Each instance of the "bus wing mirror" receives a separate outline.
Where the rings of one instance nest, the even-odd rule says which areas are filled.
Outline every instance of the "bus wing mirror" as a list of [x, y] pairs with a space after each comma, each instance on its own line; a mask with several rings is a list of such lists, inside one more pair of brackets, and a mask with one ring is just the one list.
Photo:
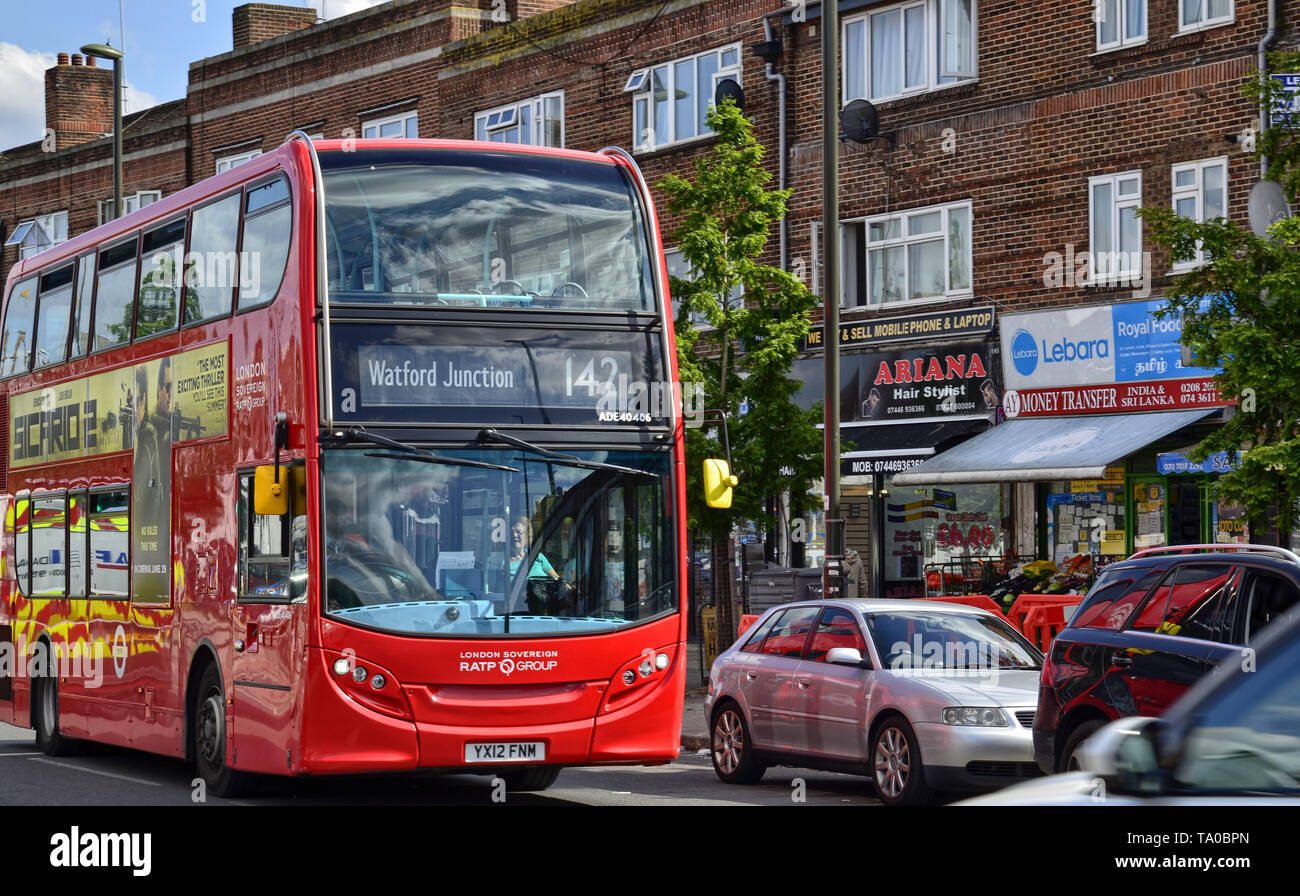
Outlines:
[[290, 469], [273, 465], [256, 467], [254, 475], [254, 512], [259, 515], [270, 516], [281, 516], [289, 512], [290, 500]]
[[730, 471], [729, 463], [722, 459], [705, 459], [704, 464], [704, 479], [705, 497], [707, 506], [714, 508], [726, 509], [731, 507], [734, 487], [738, 485], [738, 479]]

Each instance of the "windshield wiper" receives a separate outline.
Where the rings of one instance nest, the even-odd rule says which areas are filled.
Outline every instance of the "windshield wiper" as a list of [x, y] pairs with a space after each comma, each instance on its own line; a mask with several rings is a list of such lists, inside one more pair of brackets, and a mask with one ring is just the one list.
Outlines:
[[504, 434], [492, 428], [485, 428], [479, 431], [477, 438], [478, 442], [495, 442], [508, 445], [542, 455], [560, 465], [595, 470], [604, 470], [645, 477], [653, 479], [658, 478], [656, 474], [643, 470], [595, 461], [582, 459], [543, 448], [518, 438]]
[[408, 453], [402, 454], [383, 452], [367, 452], [366, 456], [382, 457], [456, 466], [462, 466], [516, 473], [520, 471], [513, 467], [439, 455], [426, 450], [407, 445], [399, 441], [369, 432], [358, 426], [352, 426], [334, 432], [333, 437], [350, 442], [366, 442], [383, 447], [395, 448]]

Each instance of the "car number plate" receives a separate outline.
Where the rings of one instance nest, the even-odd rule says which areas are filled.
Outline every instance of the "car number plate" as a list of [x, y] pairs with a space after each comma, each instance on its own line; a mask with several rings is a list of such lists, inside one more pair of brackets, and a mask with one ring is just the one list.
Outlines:
[[470, 763], [526, 762], [545, 761], [545, 744], [541, 742], [498, 742], [496, 743], [466, 743], [464, 752], [465, 762]]

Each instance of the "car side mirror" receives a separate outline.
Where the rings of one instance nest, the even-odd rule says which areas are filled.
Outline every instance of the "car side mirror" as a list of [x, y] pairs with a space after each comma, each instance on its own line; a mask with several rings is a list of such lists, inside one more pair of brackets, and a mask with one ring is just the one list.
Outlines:
[[1080, 752], [1080, 767], [1083, 771], [1093, 773], [1117, 792], [1140, 793], [1159, 793], [1164, 789], [1166, 776], [1159, 763], [1158, 734], [1163, 723], [1156, 717], [1128, 717], [1110, 723], [1102, 727], [1085, 742]]
[[830, 664], [856, 666], [862, 668], [871, 668], [870, 663], [863, 659], [861, 652], [857, 648], [847, 647], [837, 647], [829, 649], [825, 657], [825, 662]]

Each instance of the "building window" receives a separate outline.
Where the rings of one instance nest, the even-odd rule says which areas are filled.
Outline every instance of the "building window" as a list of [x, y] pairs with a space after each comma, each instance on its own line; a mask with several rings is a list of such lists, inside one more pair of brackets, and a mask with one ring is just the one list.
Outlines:
[[906, 211], [843, 224], [841, 228], [842, 252], [842, 304], [848, 306], [875, 306], [971, 294], [971, 203], [965, 202]]
[[1094, 11], [1098, 51], [1107, 50], [1146, 42], [1147, 0], [1096, 0]]
[[862, 98], [878, 101], [931, 90], [976, 78], [977, 71], [976, 31], [976, 0], [920, 0], [846, 19], [842, 27], [844, 87], [844, 102]]
[[564, 147], [564, 101], [563, 92], [555, 92], [527, 99], [517, 103], [477, 113], [475, 117], [475, 139], [483, 141], [558, 147]]
[[30, 257], [68, 239], [68, 211], [61, 211], [21, 221], [4, 245], [18, 247], [20, 260]]
[[1234, 18], [1234, 0], [1179, 0], [1179, 31], [1197, 30], [1231, 22]]
[[[1199, 223], [1227, 216], [1226, 198], [1227, 158], [1221, 157], [1216, 159], [1173, 165], [1171, 173], [1173, 211], [1180, 216]], [[1193, 258], [1174, 261], [1174, 269], [1188, 269], [1204, 263], [1205, 257], [1199, 243]]]
[[418, 112], [413, 110], [408, 112], [383, 118], [364, 121], [362, 125], [362, 137], [366, 139], [379, 138], [418, 138]]
[[[132, 195], [123, 195], [124, 215], [129, 214], [155, 202], [162, 198], [162, 192], [157, 190], [140, 191]], [[113, 199], [98, 201], [98, 216], [97, 223], [101, 225], [114, 219], [113, 210]], [[225, 169], [218, 167], [218, 173]]]
[[1090, 285], [1107, 286], [1118, 282], [1128, 283], [1131, 278], [1141, 274], [1141, 226], [1137, 211], [1141, 204], [1141, 172], [1128, 172], [1089, 179], [1091, 272]]
[[712, 133], [706, 122], [707, 110], [712, 104], [717, 84], [726, 78], [741, 83], [740, 44], [731, 45], [633, 72], [623, 90], [634, 95], [634, 143], [638, 152], [649, 151]]
[[262, 155], [261, 149], [250, 150], [250, 151], [234, 155], [218, 158], [216, 161], [216, 173], [220, 174]]

